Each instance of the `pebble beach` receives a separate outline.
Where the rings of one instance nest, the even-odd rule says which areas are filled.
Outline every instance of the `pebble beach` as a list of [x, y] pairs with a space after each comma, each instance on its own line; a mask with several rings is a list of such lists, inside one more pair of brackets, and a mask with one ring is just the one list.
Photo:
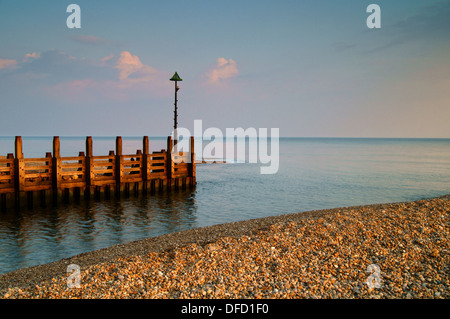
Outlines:
[[[206, 227], [150, 238], [86, 253], [44, 265], [26, 268], [0, 275], [0, 298], [113, 298], [144, 298], [148, 299], [203, 298], [211, 299], [218, 298], [276, 298], [321, 298], [402, 299], [429, 298], [450, 299], [450, 195], [437, 198], [407, 202], [339, 208], [269, 217]], [[71, 263], [80, 266], [79, 287], [69, 287], [67, 268]]]

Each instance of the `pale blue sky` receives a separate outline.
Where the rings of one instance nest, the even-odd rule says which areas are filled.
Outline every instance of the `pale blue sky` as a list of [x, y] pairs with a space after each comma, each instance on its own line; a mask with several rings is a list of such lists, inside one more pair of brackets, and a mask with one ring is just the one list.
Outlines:
[[[183, 79], [179, 96], [179, 125], [192, 129], [194, 119], [203, 119], [203, 127], [256, 127], [279, 127], [281, 136], [390, 137], [450, 137], [450, 1], [436, 0], [363, 1], [359, 0], [325, 1], [210, 1], [10, 1], [0, 0], [0, 135], [82, 135], [162, 136], [170, 134], [173, 123], [173, 83], [168, 80], [176, 70]], [[68, 29], [66, 8], [71, 2], [81, 6], [81, 29]], [[381, 29], [368, 29], [366, 8], [371, 2], [381, 6]]]

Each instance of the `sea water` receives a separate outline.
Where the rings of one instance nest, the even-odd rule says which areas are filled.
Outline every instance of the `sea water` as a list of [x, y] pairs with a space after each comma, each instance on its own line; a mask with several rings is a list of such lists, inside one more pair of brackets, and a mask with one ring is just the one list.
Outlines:
[[[227, 164], [209, 164], [197, 165], [197, 188], [168, 193], [126, 198], [65, 204], [55, 207], [24, 209], [18, 212], [0, 212], [0, 274], [21, 268], [51, 262], [85, 252], [149, 237], [204, 226], [289, 213], [329, 208], [369, 204], [416, 200], [450, 194], [450, 139], [382, 139], [348, 138], [281, 138], [279, 144], [279, 171], [272, 175], [261, 175], [259, 163], [248, 164], [244, 158], [227, 159]], [[23, 137], [23, 151], [25, 157], [44, 157], [52, 148], [52, 137]], [[61, 156], [76, 156], [85, 148], [85, 139], [81, 137], [61, 137]], [[107, 155], [115, 146], [115, 137], [93, 137], [94, 155]], [[142, 149], [142, 137], [123, 137], [123, 154], [134, 154], [137, 149]], [[0, 155], [14, 152], [14, 137], [0, 137]], [[166, 138], [150, 138], [150, 151], [156, 151], [166, 148]]]

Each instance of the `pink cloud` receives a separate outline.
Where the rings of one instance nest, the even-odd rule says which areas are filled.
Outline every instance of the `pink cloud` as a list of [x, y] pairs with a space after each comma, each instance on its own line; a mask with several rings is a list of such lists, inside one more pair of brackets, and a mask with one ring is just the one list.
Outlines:
[[148, 82], [154, 79], [158, 72], [156, 69], [150, 66], [143, 64], [140, 60], [138, 56], [134, 55], [127, 51], [122, 51], [115, 67], [119, 70], [119, 79], [122, 81], [128, 81], [133, 83], [144, 82]]
[[62, 98], [69, 99], [73, 101], [94, 101], [100, 99], [126, 100], [128, 96], [128, 92], [123, 90], [117, 82], [113, 81], [100, 81], [92, 79], [85, 79], [81, 80], [77, 80], [65, 82], [49, 87], [46, 90], [49, 95], [55, 98]]
[[103, 80], [88, 78], [64, 82], [50, 87], [46, 90], [49, 95], [55, 98], [68, 98], [79, 101], [94, 101], [100, 99], [118, 100], [123, 101], [137, 98], [160, 97], [168, 95], [171, 87], [168, 80], [170, 76], [169, 72], [160, 71], [150, 66], [143, 63], [138, 56], [134, 55], [127, 51], [123, 51], [116, 60], [113, 53], [100, 60], [99, 66], [106, 69], [111, 68], [118, 70], [117, 78]]
[[73, 39], [78, 42], [86, 44], [104, 44], [108, 42], [107, 40], [100, 38], [96, 36], [90, 35], [76, 35], [78, 36], [74, 36]]
[[211, 83], [217, 83], [223, 80], [235, 77], [239, 73], [236, 62], [232, 59], [228, 60], [222, 57], [218, 58], [215, 67], [207, 74], [208, 82]]
[[24, 58], [24, 62], [28, 60], [29, 59], [35, 59], [40, 57], [40, 53], [32, 52], [34, 53], [27, 53]]
[[106, 62], [112, 59], [113, 57], [114, 59], [114, 54], [111, 53], [111, 54], [101, 59], [101, 64], [99, 65], [104, 66], [105, 66]]
[[10, 68], [14, 68], [17, 64], [17, 62], [16, 60], [8, 59], [0, 59], [0, 69]]

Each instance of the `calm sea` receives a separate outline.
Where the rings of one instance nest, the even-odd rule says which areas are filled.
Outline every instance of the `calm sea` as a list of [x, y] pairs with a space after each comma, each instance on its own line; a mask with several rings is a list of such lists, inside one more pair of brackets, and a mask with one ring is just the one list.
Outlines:
[[[243, 163], [242, 158], [222, 164], [197, 165], [197, 187], [193, 190], [180, 191], [169, 194], [125, 198], [114, 200], [64, 205], [54, 208], [26, 210], [0, 213], [0, 274], [24, 267], [46, 263], [81, 253], [148, 237], [197, 227], [296, 212], [346, 206], [415, 200], [450, 194], [450, 139], [378, 139], [338, 138], [281, 138], [279, 172], [273, 175], [260, 175], [260, 164]], [[52, 148], [51, 137], [23, 137], [23, 148], [25, 157], [44, 157]], [[84, 149], [84, 137], [61, 137], [61, 156], [75, 156]], [[107, 155], [109, 150], [114, 150], [115, 137], [93, 137], [94, 155]], [[142, 137], [123, 138], [124, 154], [134, 154], [137, 149], [142, 149]], [[0, 137], [0, 155], [14, 152], [14, 137]], [[165, 148], [165, 138], [150, 138], [150, 150], [159, 150]]]

